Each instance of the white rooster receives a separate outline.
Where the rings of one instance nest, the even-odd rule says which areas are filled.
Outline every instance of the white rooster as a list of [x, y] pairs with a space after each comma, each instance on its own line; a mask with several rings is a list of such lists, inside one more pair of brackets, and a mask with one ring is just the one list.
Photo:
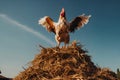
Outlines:
[[58, 22], [54, 22], [49, 16], [46, 16], [42, 18], [39, 20], [39, 24], [46, 28], [49, 32], [53, 32], [55, 35], [55, 39], [58, 45], [57, 46], [59, 47], [61, 42], [65, 42], [64, 43], [66, 47], [66, 44], [68, 44], [70, 40], [69, 32], [73, 32], [78, 29], [82, 27], [83, 25], [88, 23], [89, 19], [91, 16], [92, 15], [85, 16], [84, 14], [79, 16], [75, 18], [70, 22], [67, 21], [64, 8], [62, 8], [62, 12], [61, 10]]

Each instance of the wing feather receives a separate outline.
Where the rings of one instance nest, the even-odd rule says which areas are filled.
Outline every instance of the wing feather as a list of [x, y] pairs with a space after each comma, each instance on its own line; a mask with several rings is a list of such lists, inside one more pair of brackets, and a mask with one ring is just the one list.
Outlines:
[[49, 30], [47, 31], [55, 33], [55, 22], [48, 16], [46, 16], [42, 18], [38, 21], [40, 25], [41, 25], [47, 29], [45, 30]]
[[80, 28], [84, 26], [84, 24], [87, 24], [89, 20], [89, 19], [91, 16], [92, 15], [86, 16], [84, 14], [82, 15], [77, 17], [73, 19], [70, 23], [69, 31], [72, 32], [76, 31], [75, 30]]

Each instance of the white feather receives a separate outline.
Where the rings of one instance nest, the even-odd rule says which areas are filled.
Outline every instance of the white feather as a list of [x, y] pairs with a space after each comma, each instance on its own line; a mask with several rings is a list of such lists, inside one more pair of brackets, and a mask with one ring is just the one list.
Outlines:
[[48, 27], [49, 25], [46, 20], [47, 17], [48, 19], [48, 16], [46, 16], [42, 18], [38, 21], [38, 24], [45, 26], [43, 27]]

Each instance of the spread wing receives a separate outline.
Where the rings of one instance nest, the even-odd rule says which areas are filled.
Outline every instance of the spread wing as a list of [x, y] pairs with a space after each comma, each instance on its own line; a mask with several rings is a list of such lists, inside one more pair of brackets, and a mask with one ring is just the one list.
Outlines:
[[42, 18], [38, 21], [40, 25], [41, 24], [44, 28], [45, 26], [46, 30], [49, 30], [47, 31], [55, 33], [55, 22], [53, 22], [53, 20], [48, 16], [46, 16]]
[[84, 24], [87, 24], [89, 20], [89, 19], [91, 16], [92, 15], [86, 16], [84, 14], [82, 15], [77, 17], [70, 22], [70, 24], [69, 31], [72, 32], [73, 32], [77, 29], [82, 28], [80, 27], [84, 26]]

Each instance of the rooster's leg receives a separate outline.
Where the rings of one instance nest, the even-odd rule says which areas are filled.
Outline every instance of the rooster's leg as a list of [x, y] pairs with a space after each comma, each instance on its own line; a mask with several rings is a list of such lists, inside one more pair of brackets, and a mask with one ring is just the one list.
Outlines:
[[57, 47], [60, 47], [60, 43], [61, 42], [57, 41]]
[[67, 47], [67, 43], [65, 41], [64, 43], [64, 48], [66, 48]]

